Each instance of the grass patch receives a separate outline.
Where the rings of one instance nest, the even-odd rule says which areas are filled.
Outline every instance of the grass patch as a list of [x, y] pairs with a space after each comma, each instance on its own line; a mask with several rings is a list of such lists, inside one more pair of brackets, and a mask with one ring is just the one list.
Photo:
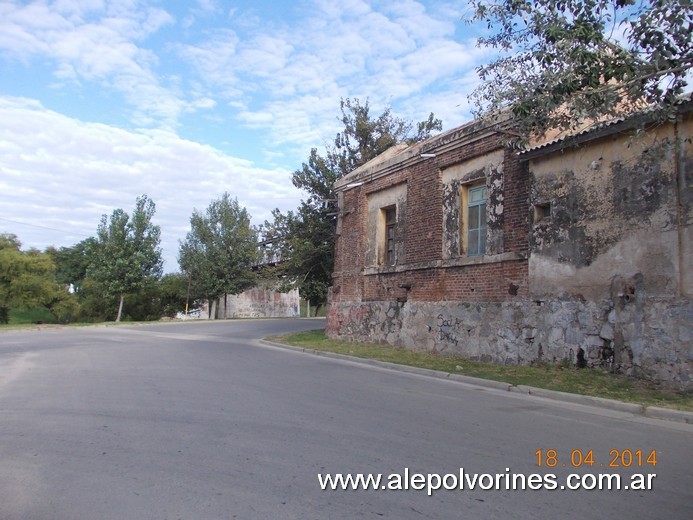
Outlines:
[[541, 364], [536, 366], [500, 365], [489, 364], [458, 357], [446, 356], [431, 352], [420, 352], [379, 344], [357, 343], [328, 339], [322, 330], [309, 331], [268, 337], [268, 340], [294, 346], [417, 367], [505, 382], [515, 385], [527, 385], [540, 388], [642, 404], [648, 406], [658, 406], [689, 411], [693, 411], [693, 396], [663, 388], [649, 382], [617, 374], [611, 374], [598, 369], [578, 369], [574, 367], [549, 364]]
[[[15, 316], [14, 311], [10, 311], [10, 324], [0, 324], [0, 332], [26, 329], [47, 328], [56, 328], [69, 327], [71, 328], [96, 326], [107, 327], [143, 325], [148, 325], [162, 323], [161, 320], [147, 321], [123, 321], [119, 322], [111, 321], [101, 321], [93, 319], [89, 319], [64, 323], [58, 323], [56, 320], [40, 319], [43, 314], [31, 312], [26, 313], [19, 311]], [[17, 314], [20, 317], [15, 318]]]
[[47, 309], [37, 308], [30, 309], [10, 309], [9, 316], [9, 324], [14, 325], [35, 324], [40, 323], [51, 324], [56, 323], [56, 319]]

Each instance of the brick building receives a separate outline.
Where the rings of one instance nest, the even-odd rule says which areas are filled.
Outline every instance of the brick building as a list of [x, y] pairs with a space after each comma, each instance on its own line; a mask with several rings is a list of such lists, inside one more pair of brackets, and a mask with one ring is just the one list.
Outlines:
[[693, 279], [690, 273], [691, 239], [690, 175], [693, 127], [690, 99], [679, 104], [679, 119], [674, 123], [649, 125], [646, 137], [632, 138], [638, 118], [608, 122], [520, 153], [501, 145], [497, 126], [478, 120], [411, 146], [396, 146], [335, 183], [339, 206], [334, 279], [327, 329], [327, 335], [359, 341], [378, 341], [414, 349], [431, 350], [506, 364], [526, 364], [537, 360], [574, 362], [581, 348], [590, 363], [689, 388], [693, 353], [691, 332]]

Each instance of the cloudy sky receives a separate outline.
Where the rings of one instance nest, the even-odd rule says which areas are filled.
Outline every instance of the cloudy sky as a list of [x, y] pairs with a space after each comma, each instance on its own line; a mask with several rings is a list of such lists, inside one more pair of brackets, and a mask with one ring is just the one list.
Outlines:
[[341, 129], [338, 121], [340, 97], [368, 99], [376, 116], [389, 104], [395, 115], [419, 122], [433, 111], [448, 130], [471, 119], [466, 97], [477, 82], [475, 67], [488, 59], [487, 51], [476, 49], [474, 29], [462, 20], [469, 14], [465, 0], [86, 0], [26, 1], [0, 0], [0, 232], [16, 234], [25, 247], [70, 246], [95, 233], [100, 217], [118, 207], [130, 212], [138, 195], [147, 194], [157, 205], [155, 221], [161, 228], [166, 272], [177, 271], [178, 242], [184, 238], [193, 209], [203, 210], [226, 190], [248, 209], [256, 225], [263, 222], [274, 208], [295, 209], [303, 195], [291, 185], [291, 174], [308, 156], [312, 147], [320, 148]]

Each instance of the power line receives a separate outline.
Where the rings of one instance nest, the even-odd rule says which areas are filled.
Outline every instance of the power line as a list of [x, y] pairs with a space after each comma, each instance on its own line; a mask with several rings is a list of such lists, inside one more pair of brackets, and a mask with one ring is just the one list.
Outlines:
[[39, 225], [22, 222], [11, 219], [0, 217], [0, 220], [10, 222], [17, 224], [36, 228], [43, 229], [60, 232], [65, 234], [81, 236], [89, 238], [94, 235], [87, 235], [82, 233], [60, 229]]

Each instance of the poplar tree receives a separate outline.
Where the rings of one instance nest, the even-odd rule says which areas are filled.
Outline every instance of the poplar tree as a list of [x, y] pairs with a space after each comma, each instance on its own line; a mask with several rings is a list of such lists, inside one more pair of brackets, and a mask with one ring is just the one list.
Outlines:
[[236, 197], [232, 199], [228, 193], [224, 193], [221, 198], [211, 202], [204, 213], [195, 209], [190, 219], [191, 230], [187, 234], [185, 240], [180, 243], [178, 260], [182, 272], [188, 275], [194, 293], [203, 295], [211, 305], [210, 316], [214, 319], [217, 300], [226, 294], [238, 294], [255, 285], [257, 277], [253, 269], [258, 260], [257, 231], [250, 224], [250, 216], [246, 209], [240, 206]]
[[121, 321], [125, 296], [144, 289], [155, 282], [161, 277], [163, 266], [160, 246], [160, 228], [152, 222], [155, 211], [155, 203], [145, 195], [136, 199], [135, 208], [131, 216], [121, 209], [115, 209], [110, 216], [103, 215], [97, 230], [96, 242], [93, 247], [88, 275], [96, 281], [107, 295], [116, 296], [118, 301], [117, 322]]

